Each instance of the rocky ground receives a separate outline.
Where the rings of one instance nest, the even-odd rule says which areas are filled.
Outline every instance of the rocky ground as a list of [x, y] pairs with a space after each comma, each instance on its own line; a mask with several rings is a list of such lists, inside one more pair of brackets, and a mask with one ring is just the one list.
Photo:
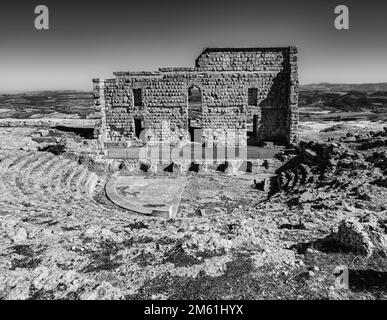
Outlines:
[[[347, 131], [337, 134], [337, 128], [331, 129], [334, 134], [321, 141], [304, 141], [296, 151], [281, 155], [282, 166], [277, 170], [278, 180], [272, 181], [269, 193], [254, 188], [254, 175], [248, 174], [235, 176], [222, 173], [188, 173], [188, 182], [182, 197], [179, 218], [169, 220], [133, 214], [114, 205], [106, 198], [103, 187], [111, 173], [99, 170], [79, 158], [41, 147], [40, 136], [50, 136], [52, 143], [61, 144], [63, 134], [25, 128], [0, 128], [0, 299], [368, 299], [387, 299], [387, 260], [386, 256], [387, 214], [387, 132]], [[335, 267], [345, 265], [349, 271], [349, 289], [340, 289], [336, 284]]]

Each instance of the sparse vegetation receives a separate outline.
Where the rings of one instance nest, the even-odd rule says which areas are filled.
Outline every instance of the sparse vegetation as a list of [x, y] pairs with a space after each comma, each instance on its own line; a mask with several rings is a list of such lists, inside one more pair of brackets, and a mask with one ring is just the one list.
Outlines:
[[[294, 158], [295, 165], [284, 166], [281, 187], [268, 197], [266, 193], [253, 187], [254, 174], [248, 173], [244, 177], [230, 176], [222, 172], [202, 173], [194, 168], [187, 174], [189, 178], [180, 203], [180, 217], [168, 220], [137, 215], [116, 206], [106, 198], [103, 187], [114, 169], [93, 171], [97, 166], [84, 156], [69, 155], [65, 149], [38, 149], [50, 139], [51, 145], [78, 133], [52, 129], [44, 132], [29, 128], [0, 128], [1, 147], [0, 152], [0, 299], [296, 299], [387, 299], [386, 279], [387, 269], [386, 252], [381, 239], [385, 239], [387, 230], [386, 145], [387, 133], [380, 130], [384, 122], [368, 122], [368, 128], [347, 121], [333, 122], [331, 116], [351, 115], [357, 117], [366, 112], [383, 118], [384, 92], [353, 93], [318, 92], [302, 93], [302, 111], [330, 111], [316, 122], [301, 122], [302, 143], [296, 151], [287, 150], [277, 158], [284, 164]], [[336, 289], [334, 270], [337, 265], [346, 265], [349, 271], [349, 290]], [[349, 221], [336, 236], [342, 221]], [[31, 144], [35, 149], [23, 150]], [[1, 107], [14, 108], [8, 104]]]

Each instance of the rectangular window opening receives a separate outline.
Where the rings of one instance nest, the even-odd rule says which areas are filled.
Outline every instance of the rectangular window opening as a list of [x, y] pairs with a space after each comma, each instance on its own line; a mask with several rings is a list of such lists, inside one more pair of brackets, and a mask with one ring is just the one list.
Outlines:
[[248, 91], [248, 105], [251, 106], [257, 106], [258, 102], [258, 89], [256, 88], [249, 88]]
[[134, 105], [134, 106], [141, 107], [143, 105], [142, 102], [142, 90], [140, 89], [133, 89]]
[[135, 136], [138, 138], [140, 138], [140, 134], [142, 130], [142, 120], [140, 119], [134, 119], [135, 123]]

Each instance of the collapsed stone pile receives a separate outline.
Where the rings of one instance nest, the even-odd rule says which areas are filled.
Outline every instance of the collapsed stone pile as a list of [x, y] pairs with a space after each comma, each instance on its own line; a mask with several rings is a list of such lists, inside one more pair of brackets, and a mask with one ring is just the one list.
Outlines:
[[346, 219], [341, 221], [338, 227], [338, 231], [327, 238], [334, 241], [344, 249], [352, 251], [355, 253], [369, 257], [374, 253], [387, 257], [387, 213], [379, 215], [371, 215], [369, 214], [358, 219]]
[[375, 254], [386, 257], [387, 244], [386, 240], [387, 204], [387, 190], [385, 182], [387, 175], [387, 154], [385, 147], [387, 140], [387, 127], [384, 131], [372, 133], [368, 135], [356, 135], [356, 139], [349, 141], [343, 139], [339, 142], [301, 142], [296, 151], [277, 171], [279, 189], [275, 195], [268, 199], [269, 203], [285, 203], [289, 209], [309, 217], [314, 212], [319, 212], [314, 221], [319, 223], [321, 230], [330, 229], [324, 221], [324, 217], [333, 216], [337, 220], [335, 230], [316, 242], [320, 244], [329, 243], [338, 248], [368, 257]]
[[[384, 186], [386, 176], [387, 164], [387, 152], [384, 147], [387, 142], [387, 127], [384, 132], [371, 133], [369, 138], [366, 138], [362, 135], [358, 135], [356, 141], [338, 143], [332, 142], [301, 141], [296, 151], [296, 154], [286, 161], [281, 167], [276, 170], [278, 177], [280, 189], [285, 190], [289, 190], [307, 184], [319, 187], [330, 185], [332, 187], [343, 187], [361, 180], [344, 181], [351, 175], [361, 179], [365, 178], [363, 172], [370, 170], [377, 178], [364, 182], [373, 183]], [[358, 183], [359, 191], [361, 194], [361, 187]]]

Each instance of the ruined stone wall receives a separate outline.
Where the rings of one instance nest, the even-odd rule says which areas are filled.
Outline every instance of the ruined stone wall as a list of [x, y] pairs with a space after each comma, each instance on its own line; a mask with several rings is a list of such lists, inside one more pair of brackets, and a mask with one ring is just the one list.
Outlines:
[[[258, 134], [259, 140], [283, 140], [290, 142], [296, 139], [296, 135], [298, 123], [298, 88], [297, 65], [297, 49], [293, 47], [284, 48], [236, 49], [208, 49], [203, 52], [196, 61], [196, 67], [201, 70], [205, 70], [209, 72], [225, 72], [242, 75], [240, 79], [241, 84], [244, 88], [249, 87], [254, 87], [258, 89], [258, 97], [257, 106], [248, 106], [248, 116], [257, 115], [259, 123]], [[240, 91], [242, 101], [247, 101], [247, 90]]]
[[[103, 114], [99, 125], [95, 132], [97, 137], [105, 141], [126, 141], [135, 138], [135, 119], [141, 119], [144, 130], [141, 139], [153, 141], [175, 141], [188, 139], [188, 89], [193, 85], [200, 88], [202, 112], [198, 120], [201, 128], [202, 141], [211, 147], [214, 143], [244, 145], [247, 139], [246, 126], [247, 116], [254, 114], [260, 118], [258, 132], [260, 140], [283, 140], [290, 141], [294, 139], [297, 128], [297, 106], [298, 90], [296, 49], [291, 47], [283, 48], [221, 49], [207, 49], [197, 58], [195, 68], [162, 68], [154, 72], [117, 72], [114, 79], [102, 80], [94, 79], [94, 92], [96, 108]], [[257, 106], [248, 106], [248, 88], [257, 88]], [[133, 89], [141, 89], [142, 106], [135, 106]]]

